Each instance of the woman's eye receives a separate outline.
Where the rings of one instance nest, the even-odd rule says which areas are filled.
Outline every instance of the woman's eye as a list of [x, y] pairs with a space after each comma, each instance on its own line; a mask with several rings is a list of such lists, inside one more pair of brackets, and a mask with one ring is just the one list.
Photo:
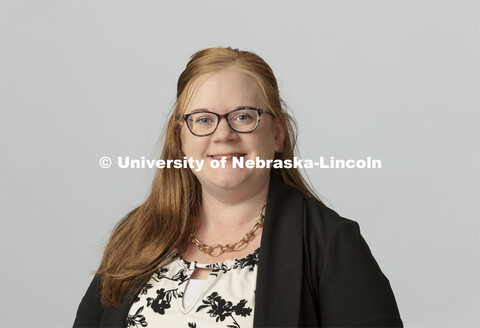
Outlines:
[[234, 119], [235, 121], [242, 122], [248, 122], [252, 120], [254, 118], [250, 115], [246, 114], [241, 114], [237, 115]]
[[204, 124], [210, 124], [212, 122], [211, 118], [207, 117], [201, 117], [196, 119], [195, 123]]

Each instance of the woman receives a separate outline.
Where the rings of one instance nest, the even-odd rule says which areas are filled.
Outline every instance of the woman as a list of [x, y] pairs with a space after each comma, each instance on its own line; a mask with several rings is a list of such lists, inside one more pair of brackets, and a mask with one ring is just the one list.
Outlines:
[[167, 126], [162, 159], [192, 159], [205, 162], [202, 168], [159, 169], [153, 182], [152, 190], [147, 200], [118, 223], [105, 250], [100, 266], [78, 309], [74, 327], [355, 327], [403, 327], [389, 282], [378, 266], [362, 236], [357, 222], [341, 217], [317, 198], [296, 169], [234, 167], [234, 162], [256, 159], [293, 159], [295, 146], [295, 133], [293, 121], [284, 109], [275, 77], [270, 67], [258, 56], [253, 53], [230, 48], [210, 48], [195, 53], [178, 79], [177, 101]]

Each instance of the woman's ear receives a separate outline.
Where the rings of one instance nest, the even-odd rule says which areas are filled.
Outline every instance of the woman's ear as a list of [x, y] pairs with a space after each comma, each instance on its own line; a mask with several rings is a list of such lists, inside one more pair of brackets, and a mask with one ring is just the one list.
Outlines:
[[285, 137], [286, 121], [284, 117], [279, 117], [275, 119], [275, 151], [278, 152], [282, 152], [283, 150], [284, 141]]

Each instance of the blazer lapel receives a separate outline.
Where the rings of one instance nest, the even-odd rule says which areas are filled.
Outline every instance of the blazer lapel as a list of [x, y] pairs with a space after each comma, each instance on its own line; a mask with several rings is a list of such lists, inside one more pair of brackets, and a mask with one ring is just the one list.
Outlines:
[[254, 327], [295, 327], [299, 325], [299, 318], [301, 302], [303, 247], [302, 241], [303, 203], [303, 198], [300, 193], [287, 189], [280, 177], [273, 170], [270, 178], [269, 193], [262, 235], [258, 266], [254, 318]]

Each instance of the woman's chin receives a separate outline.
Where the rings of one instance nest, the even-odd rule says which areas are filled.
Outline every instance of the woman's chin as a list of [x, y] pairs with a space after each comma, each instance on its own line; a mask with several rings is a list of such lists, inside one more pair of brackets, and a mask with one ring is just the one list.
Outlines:
[[244, 187], [247, 182], [248, 184], [249, 176], [248, 172], [240, 172], [244, 170], [232, 169], [215, 169], [214, 171], [207, 175], [199, 179], [203, 186], [208, 185], [215, 188], [227, 190], [233, 190]]
[[247, 179], [240, 177], [217, 177], [215, 181], [212, 181], [212, 185], [216, 186], [218, 188], [228, 190], [234, 190], [240, 188], [245, 185], [245, 180]]

